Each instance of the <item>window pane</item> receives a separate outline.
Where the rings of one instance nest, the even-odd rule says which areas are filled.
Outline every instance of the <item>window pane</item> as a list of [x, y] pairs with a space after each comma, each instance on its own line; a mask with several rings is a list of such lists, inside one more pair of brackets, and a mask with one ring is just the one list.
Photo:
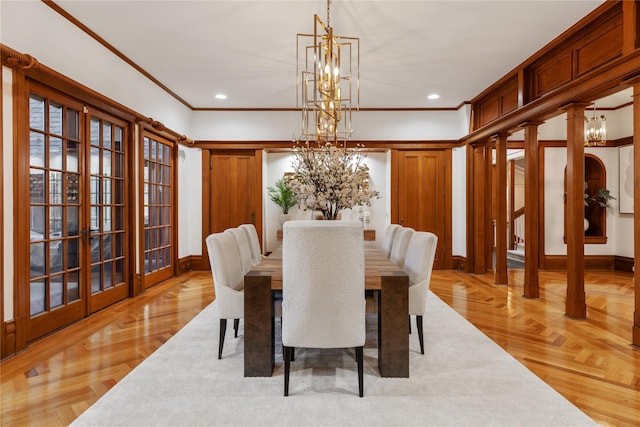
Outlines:
[[30, 134], [30, 166], [45, 167], [44, 158], [45, 156], [44, 135], [31, 131]]
[[45, 311], [45, 286], [46, 282], [43, 278], [42, 280], [36, 281], [30, 283], [30, 315], [32, 316], [41, 313]]
[[61, 272], [63, 268], [63, 245], [61, 240], [49, 242], [49, 246], [50, 252], [49, 251], [50, 258], [50, 274]]
[[99, 204], [100, 202], [99, 195], [99, 191], [100, 179], [101, 178], [92, 176], [90, 179], [90, 202], [92, 205]]
[[79, 144], [71, 141], [67, 141], [67, 157], [66, 170], [73, 172], [78, 172], [78, 148]]
[[39, 169], [30, 169], [30, 199], [31, 203], [45, 203], [44, 184], [44, 171]]
[[61, 274], [50, 278], [50, 307], [53, 308], [60, 306], [64, 303], [63, 285], [64, 279], [64, 275]]
[[113, 266], [112, 262], [106, 262], [104, 265], [104, 276], [103, 289], [105, 289], [113, 287], [113, 274], [112, 270]]
[[90, 209], [90, 226], [91, 232], [92, 234], [100, 231], [100, 208], [93, 205]]
[[56, 172], [50, 171], [49, 174], [50, 182], [49, 180], [50, 200], [51, 204], [62, 204], [62, 172]]
[[50, 103], [49, 110], [49, 120], [50, 118], [49, 128], [49, 132], [57, 135], [62, 135], [63, 133], [62, 129], [63, 121], [62, 122], [63, 114], [63, 110], [62, 106], [54, 103]]
[[30, 206], [30, 241], [39, 241], [44, 239], [45, 227], [45, 206]]
[[122, 207], [116, 207], [114, 208], [113, 208], [115, 212], [115, 224], [114, 231], [124, 230], [124, 208]]
[[50, 227], [50, 238], [58, 238], [63, 236], [63, 231], [62, 227], [63, 223], [63, 206], [51, 206], [49, 209], [50, 215], [49, 219]]
[[100, 123], [98, 119], [92, 118], [90, 124], [90, 137], [91, 145], [95, 146], [99, 146], [100, 142]]
[[124, 177], [123, 168], [123, 155], [119, 153], [114, 153], [113, 156], [113, 176], [117, 177], [122, 178]]
[[67, 268], [70, 269], [76, 268], [80, 266], [79, 261], [79, 239], [69, 239], [67, 242]]
[[112, 169], [111, 158], [111, 152], [107, 150], [103, 150], [103, 175], [107, 176], [111, 176]]
[[71, 139], [75, 139], [75, 140], [79, 139], [79, 112], [71, 109], [67, 109], [67, 132], [66, 136]]
[[92, 294], [99, 292], [101, 289], [101, 265], [96, 265], [91, 268], [91, 290]]
[[30, 95], [30, 109], [29, 113], [30, 117], [30, 128], [36, 129], [44, 131], [45, 127], [44, 125], [45, 117], [45, 103], [43, 98], [38, 97], [34, 95]]
[[80, 298], [79, 291], [79, 271], [74, 271], [76, 272], [71, 272], [67, 274], [67, 294], [68, 302], [72, 302], [77, 300]]
[[111, 188], [112, 184], [112, 180], [107, 178], [103, 178], [103, 203], [106, 204], [112, 204], [112, 190]]
[[115, 126], [114, 129], [114, 147], [112, 147], [116, 150], [121, 151], [123, 150], [122, 137], [123, 139], [123, 130], [121, 127]]
[[62, 139], [55, 137], [50, 137], [49, 152], [49, 167], [53, 169], [62, 169]]
[[67, 236], [77, 236], [79, 233], [79, 217], [78, 219], [79, 211], [79, 207], [70, 206], [65, 209], [67, 209]]
[[105, 206], [103, 214], [104, 214], [103, 221], [103, 231], [112, 231], [112, 213], [111, 209], [113, 209], [109, 206]]
[[111, 234], [107, 234], [103, 236], [104, 241], [103, 242], [103, 258], [104, 260], [108, 260], [113, 258], [112, 253], [112, 236]]
[[118, 180], [113, 184], [115, 184], [114, 193], [114, 203], [117, 204], [124, 204], [124, 181], [122, 180]]
[[124, 244], [123, 246], [124, 239], [124, 235], [123, 233], [119, 233], [115, 235], [116, 240], [115, 251], [116, 258], [117, 257], [122, 257], [124, 254]]
[[30, 277], [32, 278], [44, 275], [45, 271], [45, 243], [32, 243], [30, 246], [30, 271], [31, 269]]
[[91, 262], [94, 263], [101, 261], [101, 239], [96, 237], [92, 237], [90, 238], [91, 244]]
[[66, 187], [67, 201], [69, 203], [75, 204], [79, 203], [79, 175], [72, 173], [65, 174], [66, 178], [66, 182], [67, 188]]
[[103, 136], [102, 140], [104, 149], [105, 148], [111, 148], [111, 135], [112, 137], [111, 130], [111, 124], [107, 123], [103, 123]]
[[124, 261], [125, 260], [121, 259], [115, 262], [115, 285], [117, 285], [124, 282]]
[[90, 160], [90, 173], [93, 175], [99, 175], [100, 173], [100, 149], [95, 147], [91, 147]]

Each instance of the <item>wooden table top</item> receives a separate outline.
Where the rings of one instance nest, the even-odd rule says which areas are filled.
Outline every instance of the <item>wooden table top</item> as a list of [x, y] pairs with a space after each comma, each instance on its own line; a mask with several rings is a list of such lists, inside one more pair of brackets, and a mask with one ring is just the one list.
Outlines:
[[[406, 276], [406, 273], [390, 260], [385, 257], [383, 252], [379, 249], [365, 247], [365, 290], [381, 290], [381, 277], [386, 276]], [[253, 267], [247, 275], [271, 276], [271, 290], [282, 290], [282, 249], [279, 247], [267, 257], [263, 259], [261, 263]]]

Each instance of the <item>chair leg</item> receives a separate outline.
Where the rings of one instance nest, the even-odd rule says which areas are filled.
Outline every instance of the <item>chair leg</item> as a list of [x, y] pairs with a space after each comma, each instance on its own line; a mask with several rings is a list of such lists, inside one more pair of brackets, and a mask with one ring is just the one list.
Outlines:
[[363, 346], [359, 346], [361, 347], [356, 347], [356, 356], [358, 367], [358, 377], [359, 393], [359, 397], [363, 397]]
[[412, 332], [411, 323], [411, 315], [408, 316], [409, 334], [413, 333]]
[[288, 396], [289, 392], [289, 381], [290, 367], [292, 347], [287, 347], [283, 346], [284, 352], [284, 396]]
[[234, 319], [234, 338], [237, 338], [238, 336], [239, 323], [239, 319]]
[[424, 354], [424, 349], [423, 328], [423, 316], [417, 314], [416, 318], [418, 334], [421, 352], [421, 354]]
[[220, 319], [220, 323], [219, 342], [219, 348], [218, 359], [221, 359], [223, 348], [226, 329], [227, 323], [227, 319]]

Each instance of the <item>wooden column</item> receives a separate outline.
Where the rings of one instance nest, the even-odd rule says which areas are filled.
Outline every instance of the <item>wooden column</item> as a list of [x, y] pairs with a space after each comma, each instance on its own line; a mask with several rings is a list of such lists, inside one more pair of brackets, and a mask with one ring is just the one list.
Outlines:
[[566, 315], [572, 318], [586, 318], [586, 303], [584, 285], [584, 226], [583, 222], [584, 214], [584, 111], [586, 104], [573, 103], [565, 107], [567, 115], [567, 197], [566, 211], [567, 223], [566, 232], [567, 250], [567, 278]]
[[494, 274], [494, 283], [498, 285], [508, 285], [507, 264], [507, 141], [508, 133], [502, 133], [495, 136], [497, 181], [496, 185], [497, 191], [495, 195], [497, 203], [496, 224], [496, 266]]
[[467, 273], [482, 274], [486, 273], [491, 261], [492, 230], [491, 225], [491, 160], [490, 143], [471, 145], [467, 147]]
[[632, 345], [640, 347], [640, 273], [638, 270], [640, 266], [640, 80], [636, 80], [633, 85], [633, 121], [634, 157], [633, 161], [634, 173], [634, 271], [635, 301], [634, 320], [632, 336]]
[[539, 150], [537, 130], [539, 125], [543, 122], [527, 122], [521, 125], [524, 130], [525, 136], [524, 140], [525, 154], [525, 176], [524, 180], [525, 188], [525, 264], [524, 291], [524, 297], [529, 298], [539, 298], [539, 284], [538, 280], [539, 258], [538, 246], [539, 230], [538, 224], [539, 214], [538, 182], [539, 168]]

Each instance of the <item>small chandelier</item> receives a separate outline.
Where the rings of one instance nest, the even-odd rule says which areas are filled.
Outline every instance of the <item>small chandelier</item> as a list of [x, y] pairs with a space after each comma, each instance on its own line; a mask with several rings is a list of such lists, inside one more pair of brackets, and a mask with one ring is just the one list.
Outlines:
[[594, 102], [593, 107], [593, 114], [591, 118], [585, 117], [585, 146], [591, 147], [596, 146], [606, 146], [606, 120], [604, 115], [596, 116], [596, 108]]
[[345, 146], [353, 131], [351, 127], [351, 106], [355, 96], [355, 110], [359, 109], [359, 38], [334, 35], [330, 22], [330, 10], [331, 0], [327, 0], [327, 25], [318, 16], [314, 15], [314, 34], [297, 34], [297, 44], [296, 67], [297, 81], [296, 88], [297, 108], [302, 102], [302, 133], [300, 138], [308, 145], [310, 141], [315, 141], [319, 146], [328, 143]]

